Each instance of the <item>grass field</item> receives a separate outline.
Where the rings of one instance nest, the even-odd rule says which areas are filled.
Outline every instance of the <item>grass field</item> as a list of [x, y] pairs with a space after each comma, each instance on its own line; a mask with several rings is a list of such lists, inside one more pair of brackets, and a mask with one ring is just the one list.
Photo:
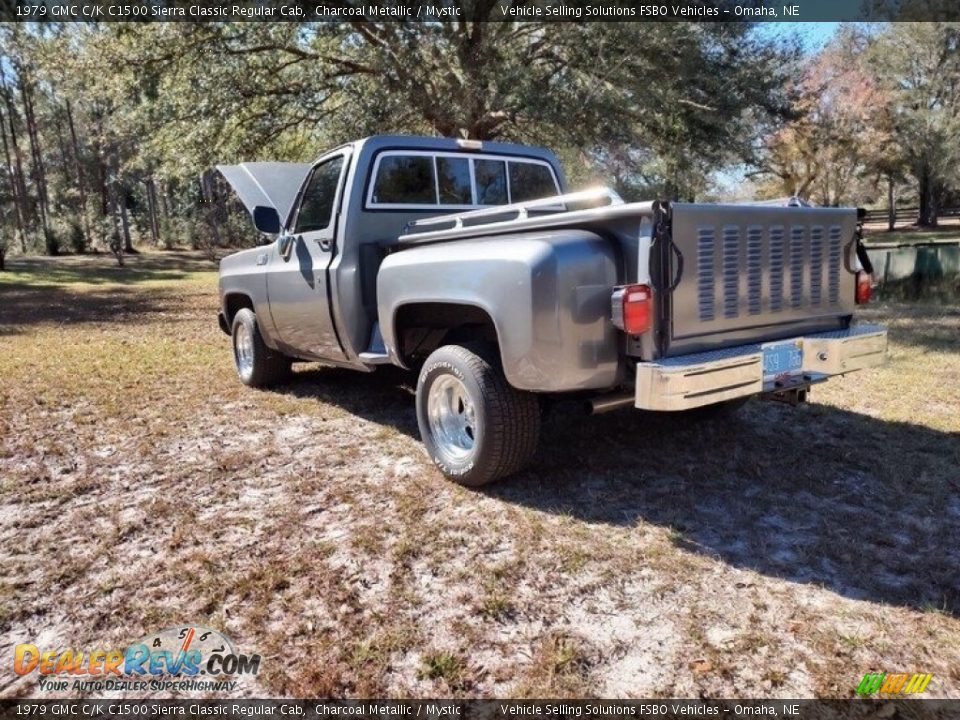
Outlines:
[[[555, 417], [547, 422], [540, 452], [530, 471], [479, 492], [458, 488], [434, 471], [417, 440], [410, 378], [394, 372], [363, 375], [314, 365], [301, 368], [290, 386], [275, 392], [248, 391], [234, 376], [227, 339], [216, 326], [216, 268], [196, 254], [143, 254], [116, 270], [109, 258], [13, 259], [0, 284], [0, 657], [9, 659], [17, 642], [56, 648], [122, 647], [145, 634], [185, 622], [223, 629], [244, 652], [262, 654], [261, 673], [239, 686], [243, 695], [472, 696], [850, 697], [865, 671], [933, 672], [927, 695], [960, 698], [960, 306], [880, 304], [865, 314], [891, 326], [889, 364], [816, 387], [811, 404], [797, 408], [753, 402], [733, 422], [694, 424], [627, 411], [594, 418]], [[0, 696], [36, 695], [36, 674], [18, 678], [7, 659], [0, 666]]]
[[893, 231], [888, 231], [886, 223], [869, 223], [864, 226], [864, 239], [868, 246], [877, 244], [888, 245], [908, 245], [926, 243], [955, 243], [960, 242], [960, 218], [940, 218], [938, 227], [933, 229], [923, 228], [918, 228], [904, 221], [900, 222]]

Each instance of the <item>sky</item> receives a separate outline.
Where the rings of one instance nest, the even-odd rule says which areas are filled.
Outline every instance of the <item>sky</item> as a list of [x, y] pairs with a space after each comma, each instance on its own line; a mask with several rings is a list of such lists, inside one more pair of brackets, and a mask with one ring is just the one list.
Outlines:
[[759, 31], [765, 35], [774, 36], [787, 36], [793, 34], [799, 35], [807, 51], [815, 51], [819, 49], [833, 36], [840, 24], [839, 22], [765, 22], [758, 25]]

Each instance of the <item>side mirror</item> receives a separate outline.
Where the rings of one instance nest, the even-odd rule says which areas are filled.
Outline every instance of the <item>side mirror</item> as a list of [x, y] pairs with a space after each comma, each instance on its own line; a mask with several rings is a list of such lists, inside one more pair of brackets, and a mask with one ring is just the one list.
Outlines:
[[256, 206], [253, 211], [253, 221], [257, 230], [263, 233], [272, 234], [278, 234], [281, 230], [281, 225], [279, 216], [275, 208], [263, 206]]

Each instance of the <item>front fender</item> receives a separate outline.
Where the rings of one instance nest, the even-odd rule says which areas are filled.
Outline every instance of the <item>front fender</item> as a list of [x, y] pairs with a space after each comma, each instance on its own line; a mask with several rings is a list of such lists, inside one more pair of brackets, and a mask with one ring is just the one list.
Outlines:
[[266, 344], [273, 349], [277, 349], [275, 328], [270, 311], [267, 295], [267, 285], [265, 268], [258, 258], [270, 252], [266, 247], [258, 247], [237, 252], [223, 258], [220, 263], [219, 276], [219, 289], [221, 309], [227, 321], [228, 312], [227, 299], [232, 296], [238, 295], [248, 297], [257, 316], [261, 333]]
[[577, 229], [467, 240], [414, 247], [388, 256], [382, 263], [377, 280], [378, 313], [385, 345], [393, 363], [401, 364], [396, 319], [398, 308], [411, 303], [442, 303], [479, 307], [490, 317], [496, 330], [504, 372], [510, 384], [518, 389], [543, 392], [558, 392], [613, 387], [619, 375], [619, 339], [610, 321], [610, 294], [617, 281], [617, 261], [613, 245], [595, 234]]

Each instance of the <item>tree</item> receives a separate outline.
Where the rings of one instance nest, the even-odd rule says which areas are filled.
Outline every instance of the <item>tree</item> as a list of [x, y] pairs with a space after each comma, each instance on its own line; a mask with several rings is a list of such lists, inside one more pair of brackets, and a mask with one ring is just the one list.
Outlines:
[[229, 207], [207, 175], [216, 163], [264, 159], [310, 160], [334, 144], [377, 133], [417, 133], [544, 144], [571, 161], [570, 176], [577, 180], [614, 178], [623, 193], [692, 198], [702, 191], [709, 173], [726, 163], [755, 162], [759, 136], [777, 127], [788, 107], [784, 83], [797, 57], [791, 48], [762, 38], [746, 23], [492, 23], [501, 7], [490, 0], [463, 0], [464, 18], [451, 22], [61, 24], [0, 27], [0, 62], [5, 130], [4, 218], [21, 223], [24, 251], [40, 237], [70, 237], [76, 249], [98, 245], [124, 256], [137, 236], [168, 245], [177, 234], [201, 245], [208, 238], [231, 242]]
[[813, 57], [797, 82], [797, 94], [793, 110], [796, 117], [772, 135], [767, 142], [767, 153], [761, 169], [775, 180], [763, 190], [770, 196], [796, 195], [809, 198], [821, 205], [861, 204], [871, 199], [876, 192], [878, 177], [893, 174], [897, 150], [889, 124], [889, 93], [876, 79], [867, 60], [866, 50], [870, 41], [870, 36], [852, 25], [842, 29], [827, 46]]
[[956, 140], [960, 133], [960, 26], [956, 23], [893, 23], [873, 42], [869, 57], [884, 88], [890, 95], [890, 127], [906, 167], [916, 183], [920, 206], [917, 224], [926, 227], [936, 227], [940, 197], [949, 187], [956, 187], [959, 179], [960, 145]]
[[492, 2], [476, 2], [473, 20], [445, 23], [246, 24], [151, 26], [125, 28], [115, 44], [141, 87], [149, 88], [154, 116], [165, 120], [149, 142], [149, 150], [166, 170], [171, 158], [192, 163], [196, 172], [217, 161], [282, 154], [303, 159], [327, 145], [381, 132], [421, 132], [486, 140], [505, 139], [581, 149], [600, 158], [608, 148], [643, 148], [654, 161], [631, 167], [629, 173], [657, 179], [668, 196], [692, 195], [707, 172], [725, 161], [752, 158], [759, 134], [778, 122], [787, 106], [782, 90], [795, 50], [760, 39], [747, 24], [641, 23], [483, 23], [499, 10]]

